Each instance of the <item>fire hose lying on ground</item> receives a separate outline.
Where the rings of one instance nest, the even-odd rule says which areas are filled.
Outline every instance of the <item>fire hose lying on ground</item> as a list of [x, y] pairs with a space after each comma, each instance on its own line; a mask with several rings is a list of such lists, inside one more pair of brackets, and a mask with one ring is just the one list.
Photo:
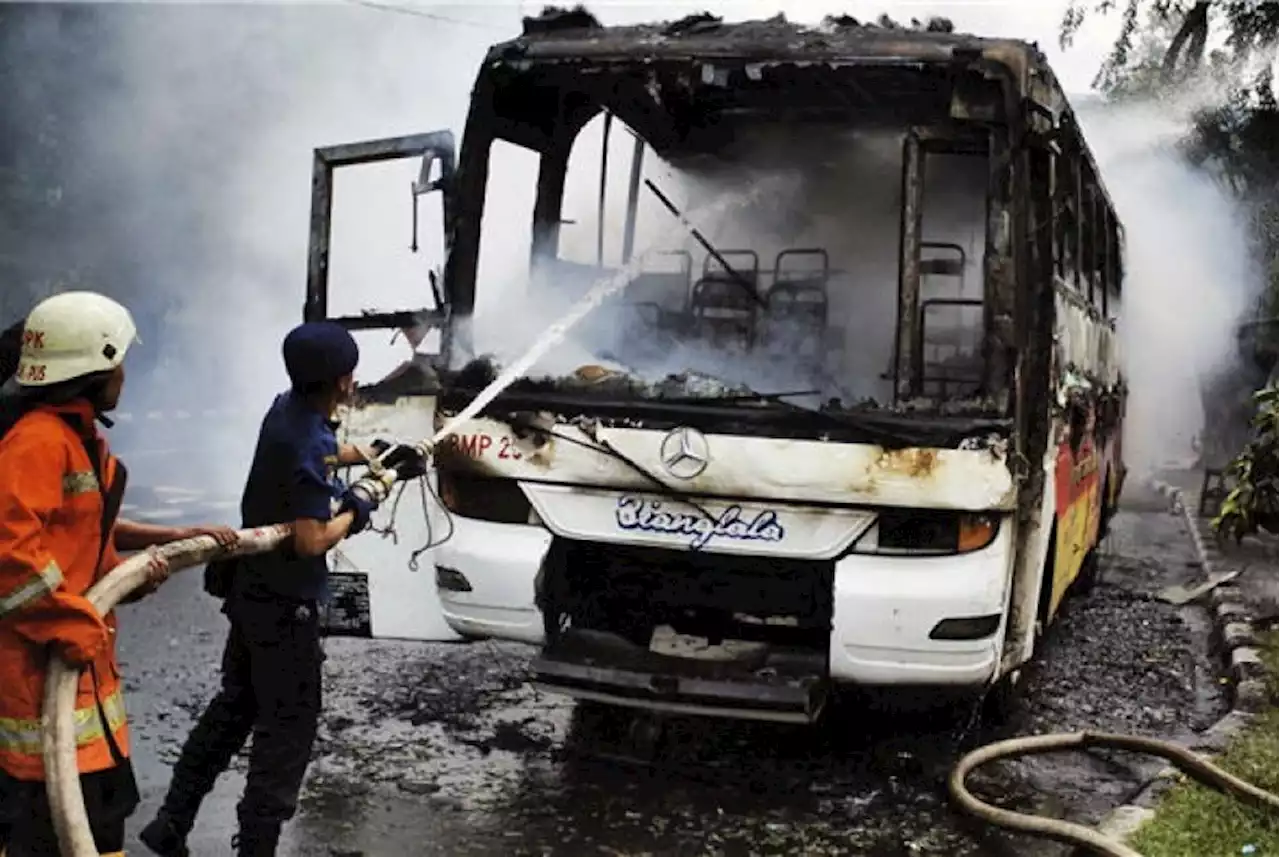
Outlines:
[[[972, 771], [994, 761], [1025, 755], [1096, 748], [1108, 748], [1161, 756], [1197, 781], [1258, 807], [1280, 808], [1277, 797], [1237, 778], [1177, 744], [1143, 737], [1087, 732], [1018, 737], [980, 747], [962, 758], [951, 774], [947, 785], [953, 802], [965, 812], [998, 827], [1077, 845], [1105, 857], [1143, 857], [1136, 851], [1084, 825], [1001, 809], [979, 800], [968, 791], [964, 781]], [[42, 746], [50, 808], [63, 857], [97, 857], [98, 853], [90, 829], [77, 769], [74, 714], [79, 672], [55, 657], [48, 670], [42, 714]], [[171, 572], [202, 565], [219, 558], [259, 554], [274, 550], [293, 534], [289, 525], [240, 530], [237, 546], [223, 550], [212, 537], [204, 536], [172, 543], [157, 552], [168, 561]], [[88, 591], [86, 597], [102, 615], [111, 611], [128, 595], [147, 581], [152, 555], [144, 552], [121, 563]], [[373, 461], [368, 475], [351, 486], [382, 501], [397, 479], [395, 471]]]
[[962, 758], [948, 778], [948, 791], [954, 803], [965, 812], [995, 826], [1078, 846], [1105, 857], [1143, 857], [1139, 852], [1085, 825], [997, 808], [976, 798], [965, 786], [966, 777], [978, 768], [995, 761], [1028, 755], [1105, 748], [1157, 756], [1170, 762], [1179, 770], [1204, 785], [1260, 808], [1280, 809], [1280, 799], [1234, 776], [1180, 745], [1147, 737], [1085, 731], [1019, 737], [993, 743], [976, 749]]

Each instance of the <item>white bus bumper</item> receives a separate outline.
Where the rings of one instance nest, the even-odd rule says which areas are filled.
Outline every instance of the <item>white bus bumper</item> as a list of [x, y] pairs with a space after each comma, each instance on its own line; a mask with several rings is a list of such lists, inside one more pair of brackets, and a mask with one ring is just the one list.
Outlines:
[[[837, 562], [834, 587], [834, 617], [829, 656], [831, 678], [838, 682], [872, 685], [920, 685], [981, 686], [994, 678], [1005, 633], [1012, 527], [1003, 525], [993, 544], [969, 554], [933, 557], [851, 555]], [[935, 639], [930, 636], [943, 621], [999, 616], [993, 632], [978, 639]]]

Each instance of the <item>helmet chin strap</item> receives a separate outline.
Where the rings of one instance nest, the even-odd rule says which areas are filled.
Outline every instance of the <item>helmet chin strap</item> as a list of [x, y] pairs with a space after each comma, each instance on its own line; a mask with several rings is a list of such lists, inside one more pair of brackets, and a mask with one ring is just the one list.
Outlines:
[[65, 403], [77, 398], [84, 398], [91, 404], [96, 420], [108, 428], [114, 427], [114, 422], [104, 413], [102, 398], [110, 375], [100, 373], [65, 382], [41, 397], [50, 404]]
[[114, 426], [114, 421], [107, 415], [103, 406], [103, 399], [108, 379], [107, 377], [94, 379], [85, 389], [85, 393], [94, 410], [95, 419], [105, 427], [110, 428]]

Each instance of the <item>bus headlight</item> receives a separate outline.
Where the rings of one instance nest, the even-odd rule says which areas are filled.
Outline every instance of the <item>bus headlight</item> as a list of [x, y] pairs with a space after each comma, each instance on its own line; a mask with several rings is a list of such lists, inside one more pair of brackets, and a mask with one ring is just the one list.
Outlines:
[[988, 546], [994, 539], [998, 531], [998, 518], [991, 515], [965, 513], [958, 515], [958, 529], [957, 552], [962, 553], [979, 550]]
[[899, 509], [881, 509], [878, 521], [877, 546], [880, 551], [912, 553], [951, 554], [972, 552], [987, 547], [996, 537], [999, 527], [999, 518], [994, 515], [943, 510]]

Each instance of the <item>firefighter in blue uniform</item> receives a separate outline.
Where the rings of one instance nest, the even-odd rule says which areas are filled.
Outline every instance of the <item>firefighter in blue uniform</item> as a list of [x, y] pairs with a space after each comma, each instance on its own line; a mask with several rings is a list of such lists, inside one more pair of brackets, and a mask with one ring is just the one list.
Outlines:
[[[185, 743], [161, 810], [140, 837], [156, 855], [183, 857], [189, 853], [185, 843], [202, 800], [252, 732], [247, 782], [238, 810], [239, 831], [234, 842], [238, 855], [274, 855], [282, 824], [293, 816], [314, 740], [321, 703], [321, 644], [317, 611], [328, 597], [326, 552], [340, 541], [367, 528], [375, 502], [342, 486], [333, 473], [337, 467], [369, 460], [369, 451], [338, 443], [332, 418], [337, 407], [353, 395], [358, 348], [350, 333], [336, 323], [304, 323], [286, 336], [282, 350], [292, 388], [277, 397], [264, 418], [241, 502], [244, 527], [292, 522], [295, 534], [289, 550], [237, 560], [229, 580], [223, 580], [224, 608], [231, 625], [222, 661], [222, 686]], [[383, 459], [407, 479], [426, 471], [420, 452], [400, 445]], [[386, 452], [388, 444], [376, 442], [374, 452]]]

